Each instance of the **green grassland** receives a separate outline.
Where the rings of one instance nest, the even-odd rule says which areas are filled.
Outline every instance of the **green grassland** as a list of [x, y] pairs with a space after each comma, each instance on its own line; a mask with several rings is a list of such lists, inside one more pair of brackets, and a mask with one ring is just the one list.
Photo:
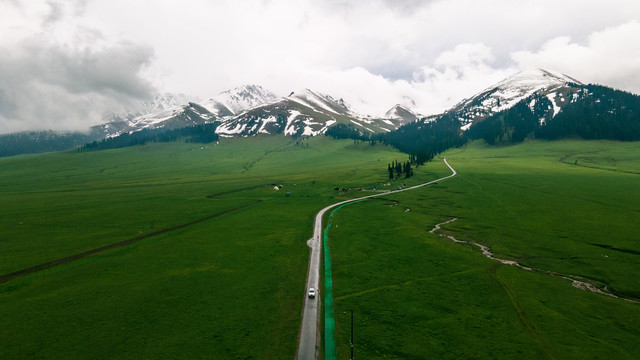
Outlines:
[[[340, 199], [357, 196], [362, 191], [341, 192], [333, 189], [385, 183], [387, 162], [407, 157], [388, 147], [319, 137], [297, 142], [287, 137], [262, 137], [247, 139], [222, 139], [219, 144], [199, 145], [179, 143], [163, 143], [97, 152], [65, 152], [0, 159], [0, 276], [112, 243], [160, 232], [231, 210], [217, 217], [78, 260], [0, 283], [0, 339], [2, 358], [103, 358], [107, 359], [172, 358], [213, 358], [270, 359], [294, 357], [304, 294], [309, 251], [305, 241], [312, 236], [312, 221], [318, 209]], [[284, 185], [281, 191], [274, 191], [272, 184]]]
[[[73, 358], [136, 359], [142, 358], [291, 359], [295, 355], [309, 251], [305, 241], [310, 237], [315, 213], [328, 204], [396, 187], [421, 183], [450, 174], [440, 158], [416, 169], [414, 178], [395, 180], [387, 187], [387, 163], [408, 158], [389, 147], [317, 137], [301, 141], [285, 137], [259, 137], [246, 139], [222, 139], [219, 144], [164, 143], [96, 152], [69, 152], [0, 158], [0, 275], [122, 241], [149, 235], [140, 241], [0, 283], [0, 346], [3, 359]], [[349, 311], [355, 310], [355, 357], [371, 359], [505, 359], [640, 358], [640, 304], [574, 288], [569, 280], [540, 271], [531, 272], [498, 263], [483, 256], [479, 250], [427, 232], [436, 224], [458, 217], [440, 232], [490, 246], [497, 257], [511, 259], [540, 270], [583, 276], [623, 297], [640, 298], [640, 223], [640, 143], [580, 141], [534, 142], [509, 147], [490, 147], [477, 142], [443, 154], [460, 175], [418, 190], [391, 194], [346, 206], [335, 213], [329, 236], [332, 258], [338, 356], [348, 359]], [[284, 185], [278, 192], [271, 184]]]
[[[534, 141], [514, 146], [490, 147], [478, 142], [442, 154], [458, 172], [458, 176], [420, 190], [395, 194], [346, 206], [335, 213], [329, 236], [332, 258], [334, 305], [336, 313], [336, 340], [339, 358], [349, 358], [350, 310], [355, 310], [355, 357], [371, 359], [635, 359], [640, 357], [640, 304], [578, 289], [566, 278], [549, 275], [548, 271], [587, 278], [597, 285], [626, 298], [640, 298], [640, 194], [640, 143], [622, 143], [599, 141], [571, 141], [549, 142]], [[528, 271], [488, 259], [475, 247], [456, 243], [429, 232], [435, 225], [455, 217], [459, 219], [444, 226], [441, 233], [490, 246], [497, 258], [514, 260], [541, 271]]]

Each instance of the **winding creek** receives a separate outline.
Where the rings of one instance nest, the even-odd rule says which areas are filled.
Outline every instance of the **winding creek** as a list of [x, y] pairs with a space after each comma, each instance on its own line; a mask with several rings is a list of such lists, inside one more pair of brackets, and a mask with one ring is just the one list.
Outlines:
[[490, 248], [477, 242], [458, 240], [453, 236], [439, 233], [441, 226], [451, 223], [459, 219], [455, 217], [447, 221], [436, 224], [429, 232], [449, 239], [455, 243], [459, 243], [474, 246], [479, 248], [484, 256], [491, 259], [506, 265], [510, 265], [515, 266], [527, 271], [533, 271], [540, 272], [566, 279], [572, 282], [572, 286], [585, 291], [590, 291], [596, 293], [631, 302], [640, 303], [640, 301], [619, 296], [611, 292], [606, 284], [603, 289], [601, 289], [594, 285], [589, 279], [575, 275], [568, 275], [546, 270], [538, 269], [525, 266], [516, 261], [498, 258], [494, 256]]

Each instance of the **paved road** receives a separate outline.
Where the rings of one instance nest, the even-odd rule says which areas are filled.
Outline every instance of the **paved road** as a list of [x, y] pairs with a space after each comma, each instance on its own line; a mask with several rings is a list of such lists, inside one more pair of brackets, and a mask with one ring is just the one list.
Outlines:
[[[415, 189], [441, 181], [455, 176], [457, 173], [449, 164], [446, 159], [443, 160], [452, 172], [449, 176], [411, 187], [399, 190], [371, 195], [355, 199], [348, 200], [336, 203], [328, 206], [319, 211], [315, 219], [313, 237], [308, 240], [308, 244], [311, 248], [311, 253], [307, 278], [306, 289], [313, 287], [317, 290], [319, 287], [320, 269], [322, 248], [322, 219], [324, 214], [329, 210], [337, 206], [359, 200]], [[297, 360], [316, 360], [320, 344], [319, 339], [320, 316], [319, 309], [320, 302], [322, 295], [318, 293], [313, 299], [306, 296], [306, 290], [305, 291], [305, 299], [297, 355]]]

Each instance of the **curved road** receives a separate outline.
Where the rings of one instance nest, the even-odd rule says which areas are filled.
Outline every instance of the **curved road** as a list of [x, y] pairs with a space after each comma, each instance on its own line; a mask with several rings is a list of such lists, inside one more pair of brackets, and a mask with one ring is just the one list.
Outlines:
[[319, 349], [318, 332], [320, 326], [319, 307], [320, 300], [322, 295], [319, 292], [313, 299], [306, 296], [306, 290], [312, 287], [317, 290], [319, 288], [320, 266], [320, 258], [322, 250], [322, 218], [327, 211], [337, 206], [348, 203], [369, 198], [387, 195], [393, 193], [411, 190], [435, 183], [455, 176], [457, 173], [449, 164], [445, 158], [444, 162], [452, 172], [451, 175], [425, 183], [399, 190], [371, 195], [359, 198], [347, 200], [330, 205], [319, 211], [315, 218], [313, 237], [307, 242], [311, 249], [311, 253], [307, 277], [303, 314], [301, 322], [300, 334], [296, 359], [303, 360], [315, 360]]

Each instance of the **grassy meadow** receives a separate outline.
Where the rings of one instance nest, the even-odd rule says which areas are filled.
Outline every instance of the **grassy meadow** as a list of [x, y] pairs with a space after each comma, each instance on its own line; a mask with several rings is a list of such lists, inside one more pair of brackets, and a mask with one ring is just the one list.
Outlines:
[[[289, 359], [295, 357], [309, 252], [306, 241], [311, 236], [314, 213], [328, 204], [378, 191], [425, 182], [451, 173], [439, 158], [416, 169], [414, 178], [395, 180], [387, 187], [387, 163], [408, 158], [389, 147], [317, 137], [299, 142], [286, 137], [261, 137], [245, 139], [222, 139], [219, 144], [164, 143], [97, 152], [67, 152], [0, 158], [0, 276], [106, 245], [150, 235], [140, 241], [0, 283], [0, 344], [2, 359], [82, 358]], [[574, 288], [568, 280], [545, 271], [583, 277], [623, 297], [640, 299], [640, 223], [640, 143], [582, 141], [536, 142], [494, 148], [475, 142], [443, 154], [460, 175], [415, 191], [391, 194], [345, 206], [334, 214], [329, 235], [332, 259], [336, 336], [339, 359], [349, 358], [349, 310], [355, 310], [355, 357], [363, 359], [634, 359], [640, 357], [640, 304]], [[490, 260], [477, 249], [428, 232], [434, 225], [455, 218], [459, 219], [442, 227], [441, 233], [490, 246], [496, 255], [543, 271], [527, 271]]]
[[[155, 233], [228, 211], [222, 215], [169, 232], [161, 233], [131, 244], [0, 283], [0, 339], [2, 359], [74, 358], [113, 359], [170, 358], [262, 359], [293, 358], [296, 350], [309, 253], [306, 241], [311, 237], [314, 214], [325, 205], [363, 192], [335, 192], [334, 187], [346, 188], [386, 182], [386, 163], [407, 157], [388, 147], [317, 137], [299, 143], [287, 137], [263, 137], [247, 139], [222, 139], [219, 144], [199, 145], [180, 143], [163, 143], [99, 152], [63, 152], [0, 159], [0, 276], [109, 244]], [[276, 192], [273, 184], [285, 186]]]
[[[635, 359], [640, 357], [640, 304], [578, 289], [566, 278], [549, 275], [549, 271], [588, 279], [598, 287], [606, 287], [621, 297], [640, 299], [640, 177], [640, 143], [569, 141], [549, 142], [534, 141], [514, 146], [490, 147], [478, 142], [442, 154], [458, 172], [458, 176], [421, 190], [395, 194], [346, 206], [335, 213], [329, 235], [332, 258], [334, 301], [338, 358], [349, 358], [350, 310], [354, 310], [355, 357], [373, 359]], [[429, 232], [436, 224], [458, 217], [439, 232], [489, 246], [497, 258], [514, 260], [541, 271], [527, 271], [486, 258], [477, 247], [456, 243]], [[427, 167], [444, 166], [434, 161]]]

